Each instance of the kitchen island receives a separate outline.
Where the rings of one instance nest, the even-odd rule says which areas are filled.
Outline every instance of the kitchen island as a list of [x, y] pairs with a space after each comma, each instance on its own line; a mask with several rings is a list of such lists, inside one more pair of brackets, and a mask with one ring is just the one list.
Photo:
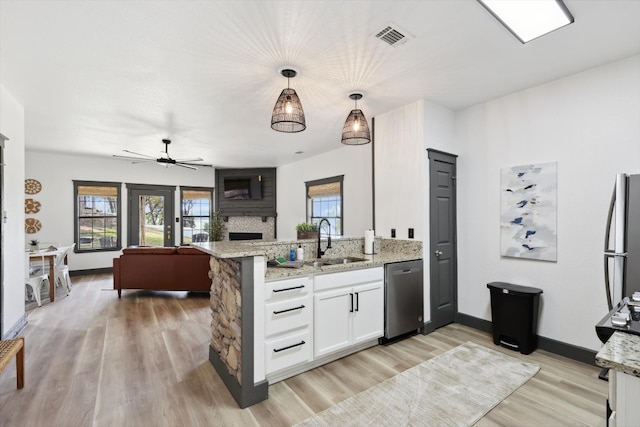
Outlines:
[[[267, 398], [269, 383], [307, 370], [366, 347], [377, 344], [377, 338], [383, 334], [382, 323], [383, 266], [388, 263], [422, 258], [422, 243], [414, 240], [376, 239], [377, 254], [362, 255], [364, 238], [341, 238], [333, 241], [333, 246], [323, 258], [359, 257], [363, 261], [318, 266], [314, 267], [316, 240], [286, 241], [206, 242], [193, 245], [210, 256], [212, 329], [209, 359], [240, 407], [247, 407]], [[329, 296], [331, 292], [348, 290], [359, 314], [375, 319], [376, 329], [359, 330], [357, 320], [345, 318], [350, 324], [349, 343], [328, 343], [321, 355], [313, 355], [314, 326], [313, 321], [319, 292], [314, 292], [316, 286], [325, 293], [319, 296]], [[306, 263], [299, 268], [267, 267], [267, 260], [282, 256], [298, 245], [303, 246]], [[274, 310], [267, 315], [267, 308], [302, 300], [307, 303], [295, 305], [295, 309]], [[282, 341], [303, 336], [295, 345], [280, 346]], [[339, 296], [323, 306], [325, 311], [334, 309], [331, 303], [345, 300]], [[288, 316], [285, 321], [274, 320], [274, 314]], [[302, 281], [290, 290], [289, 281]]]
[[596, 363], [602, 367], [609, 368], [609, 405], [612, 412], [609, 416], [609, 425], [615, 425], [619, 427], [632, 426], [637, 426], [640, 419], [640, 381], [640, 336], [616, 331], [607, 341], [596, 356]]

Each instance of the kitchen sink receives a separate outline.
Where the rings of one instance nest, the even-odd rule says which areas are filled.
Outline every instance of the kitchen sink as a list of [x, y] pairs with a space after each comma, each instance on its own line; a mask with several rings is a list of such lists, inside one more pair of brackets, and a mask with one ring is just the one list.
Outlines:
[[307, 262], [307, 264], [316, 267], [321, 267], [327, 265], [333, 265], [348, 264], [358, 262], [363, 262], [368, 260], [364, 258], [352, 257], [341, 257], [339, 258], [333, 258], [321, 259]]

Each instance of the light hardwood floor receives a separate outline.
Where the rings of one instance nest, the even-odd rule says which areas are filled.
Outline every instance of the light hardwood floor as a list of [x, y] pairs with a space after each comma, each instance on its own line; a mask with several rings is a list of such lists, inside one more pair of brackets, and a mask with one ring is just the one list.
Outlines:
[[604, 426], [607, 383], [597, 379], [599, 369], [539, 350], [527, 356], [493, 345], [490, 334], [457, 324], [446, 326], [427, 336], [418, 335], [386, 346], [374, 347], [270, 386], [268, 400], [246, 409], [239, 409], [208, 360], [210, 317], [207, 298], [178, 293], [154, 293], [125, 291], [121, 300], [112, 289], [112, 275], [73, 277], [74, 287], [69, 297], [62, 297], [31, 312], [26, 331], [26, 385], [21, 391], [15, 388], [15, 366], [11, 365], [0, 374], [0, 426], [287, 426], [304, 419], [405, 370], [467, 341], [472, 341], [541, 366], [539, 373], [480, 420], [476, 426], [558, 426], [575, 425]]

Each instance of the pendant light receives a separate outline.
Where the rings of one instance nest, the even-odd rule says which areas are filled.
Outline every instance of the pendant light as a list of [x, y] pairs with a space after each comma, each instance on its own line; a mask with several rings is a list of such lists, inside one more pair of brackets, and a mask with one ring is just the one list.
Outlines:
[[348, 145], [362, 145], [371, 142], [370, 130], [369, 129], [366, 118], [361, 110], [357, 108], [357, 100], [362, 99], [362, 94], [358, 93], [349, 94], [349, 98], [355, 101], [355, 107], [349, 114], [343, 127], [342, 138], [342, 143]]
[[289, 79], [298, 75], [295, 70], [289, 68], [281, 70], [281, 74], [287, 78], [287, 88], [283, 90], [277, 100], [272, 113], [271, 122], [271, 128], [279, 132], [292, 133], [300, 132], [306, 129], [304, 112], [299, 98], [295, 90], [289, 87]]

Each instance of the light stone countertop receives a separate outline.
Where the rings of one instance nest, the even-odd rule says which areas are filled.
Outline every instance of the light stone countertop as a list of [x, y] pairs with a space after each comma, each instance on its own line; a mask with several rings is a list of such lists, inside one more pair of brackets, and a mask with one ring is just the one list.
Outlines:
[[260, 246], [245, 242], [235, 242], [223, 241], [221, 242], [207, 242], [191, 243], [192, 246], [210, 255], [220, 258], [240, 258], [250, 256], [265, 256], [266, 253], [263, 240]]
[[596, 362], [599, 366], [616, 370], [633, 376], [640, 377], [640, 336], [632, 334], [616, 331], [604, 345], [596, 355]]
[[[267, 281], [273, 281], [293, 277], [333, 272], [352, 270], [382, 266], [389, 263], [419, 259], [422, 257], [411, 254], [395, 253], [383, 253], [373, 255], [355, 254], [350, 256], [367, 259], [367, 261], [347, 263], [345, 264], [326, 265], [319, 267], [315, 267], [312, 265], [305, 265], [300, 268], [268, 267], [265, 277]], [[331, 259], [331, 255], [323, 258]]]
[[[373, 255], [362, 254], [362, 238], [343, 238], [334, 241], [334, 245], [342, 246], [322, 257], [322, 259], [342, 258], [351, 256], [366, 259], [366, 261], [316, 267], [312, 266], [313, 259], [305, 258], [305, 264], [301, 268], [267, 267], [265, 275], [265, 280], [270, 281], [308, 275], [376, 267], [391, 263], [411, 260], [422, 259], [422, 242], [412, 240], [390, 239], [380, 239], [376, 247], [378, 252]], [[314, 246], [316, 241], [311, 240], [307, 241], [251, 241], [231, 242], [227, 241], [194, 243], [191, 245], [202, 251], [218, 258], [237, 258], [259, 256], [264, 256], [270, 259], [276, 254], [282, 252], [281, 248], [274, 251], [274, 247], [286, 248], [291, 244], [305, 243]]]

